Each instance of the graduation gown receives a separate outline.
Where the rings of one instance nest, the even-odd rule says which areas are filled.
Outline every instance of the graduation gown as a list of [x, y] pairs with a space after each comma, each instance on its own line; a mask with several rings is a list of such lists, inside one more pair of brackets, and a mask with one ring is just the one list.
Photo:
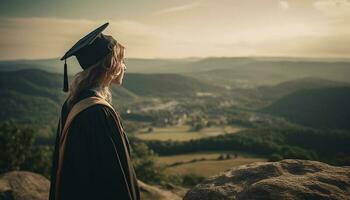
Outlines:
[[[92, 199], [111, 200], [140, 200], [140, 194], [136, 175], [130, 159], [130, 147], [129, 142], [124, 132], [120, 133], [117, 126], [122, 126], [121, 121], [119, 125], [113, 117], [113, 110], [107, 106], [103, 105], [94, 105], [79, 113], [72, 122], [68, 132], [64, 150], [63, 159], [59, 181], [59, 195], [60, 199], [56, 199], [56, 175], [58, 166], [59, 152], [59, 140], [60, 132], [58, 127], [52, 164], [50, 191], [49, 200], [88, 200]], [[93, 90], [85, 90], [79, 97], [75, 103], [87, 97], [98, 96]], [[63, 127], [69, 112], [66, 101], [62, 107], [61, 116]]]

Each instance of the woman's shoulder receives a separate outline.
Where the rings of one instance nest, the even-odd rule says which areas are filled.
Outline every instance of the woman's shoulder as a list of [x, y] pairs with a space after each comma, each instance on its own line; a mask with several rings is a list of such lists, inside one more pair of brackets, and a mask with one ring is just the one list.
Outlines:
[[75, 116], [71, 124], [70, 129], [70, 137], [81, 138], [89, 138], [89, 137], [93, 138], [99, 135], [104, 132], [106, 133], [113, 132], [120, 130], [118, 121], [116, 121], [114, 117], [111, 109], [106, 105], [96, 104], [85, 109]]
[[81, 91], [77, 97], [75, 99], [71, 100], [70, 101], [68, 105], [69, 97], [66, 99], [62, 105], [61, 113], [62, 112], [69, 112], [73, 106], [77, 104], [80, 101], [86, 98], [91, 97], [99, 97], [99, 96], [95, 90], [91, 89], [88, 89]]
[[97, 104], [90, 106], [79, 113], [77, 116], [78, 117], [83, 118], [81, 117], [89, 118], [93, 120], [97, 118], [104, 118], [106, 119], [113, 118], [114, 113], [115, 115], [115, 110], [109, 106], [102, 104]]
[[72, 128], [74, 129], [78, 128], [79, 130], [83, 129], [81, 130], [91, 131], [96, 129], [101, 131], [102, 129], [103, 128], [108, 127], [111, 125], [116, 126], [117, 124], [115, 121], [114, 114], [113, 112], [108, 106], [100, 104], [96, 104], [94, 105], [89, 107], [83, 110], [77, 114], [74, 118], [72, 122]]

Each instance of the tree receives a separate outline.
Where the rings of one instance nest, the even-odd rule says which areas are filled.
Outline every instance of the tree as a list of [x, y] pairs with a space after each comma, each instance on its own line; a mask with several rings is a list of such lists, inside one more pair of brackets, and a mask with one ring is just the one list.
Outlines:
[[225, 155], [224, 154], [220, 154], [220, 156], [216, 159], [219, 160], [224, 160], [225, 159]]
[[280, 155], [275, 153], [273, 155], [272, 153], [269, 157], [269, 161], [271, 162], [274, 162], [282, 160], [284, 158]]
[[32, 129], [26, 128], [21, 128], [16, 124], [12, 122], [5, 122], [0, 125], [0, 144], [1, 148], [0, 155], [0, 173], [2, 173], [13, 170], [20, 170], [22, 165], [30, 155], [34, 142], [34, 133]]
[[11, 121], [0, 124], [0, 144], [1, 148], [0, 155], [0, 173], [3, 173], [14, 170], [23, 170], [32, 171], [43, 175], [49, 178], [51, 166], [51, 162], [52, 148], [47, 146], [39, 145], [34, 144], [35, 141], [34, 132], [32, 128], [21, 126]]
[[142, 142], [138, 141], [138, 142], [131, 140], [132, 156], [134, 167], [137, 175], [140, 180], [150, 183], [154, 183], [158, 184], [162, 182], [162, 181], [166, 179], [163, 166], [157, 165], [156, 160], [155, 161], [156, 156], [153, 152], [153, 151], [149, 149], [147, 145]]
[[36, 146], [33, 146], [29, 155], [21, 167], [23, 169], [42, 174], [43, 175], [48, 178], [50, 178], [50, 172], [51, 168], [52, 160], [53, 147], [38, 145], [34, 145]]
[[191, 125], [191, 130], [194, 131], [198, 131], [206, 127], [207, 125], [207, 123], [206, 116], [202, 115], [198, 115], [200, 114], [193, 116], [192, 119], [189, 120], [189, 124]]

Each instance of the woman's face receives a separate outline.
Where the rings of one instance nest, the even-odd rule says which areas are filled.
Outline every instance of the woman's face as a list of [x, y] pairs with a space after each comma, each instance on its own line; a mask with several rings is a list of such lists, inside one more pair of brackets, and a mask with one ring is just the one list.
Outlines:
[[122, 83], [122, 79], [123, 81], [124, 74], [126, 70], [126, 67], [124, 59], [123, 58], [122, 65], [119, 72], [118, 73], [118, 74], [115, 79], [112, 80], [112, 83], [119, 85], [123, 84]]

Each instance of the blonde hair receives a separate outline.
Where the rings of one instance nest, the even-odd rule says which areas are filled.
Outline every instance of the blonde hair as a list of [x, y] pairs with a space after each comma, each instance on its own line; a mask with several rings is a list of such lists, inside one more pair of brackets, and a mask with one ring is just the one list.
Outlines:
[[83, 90], [95, 88], [97, 91], [98, 95], [105, 99], [108, 102], [112, 103], [112, 95], [109, 87], [113, 79], [114, 79], [120, 74], [124, 57], [125, 47], [118, 43], [109, 54], [108, 54], [97, 63], [78, 73], [74, 77], [74, 79], [70, 85], [70, 89], [69, 94], [67, 100], [67, 104], [70, 109], [73, 105], [73, 103], [78, 97]]

